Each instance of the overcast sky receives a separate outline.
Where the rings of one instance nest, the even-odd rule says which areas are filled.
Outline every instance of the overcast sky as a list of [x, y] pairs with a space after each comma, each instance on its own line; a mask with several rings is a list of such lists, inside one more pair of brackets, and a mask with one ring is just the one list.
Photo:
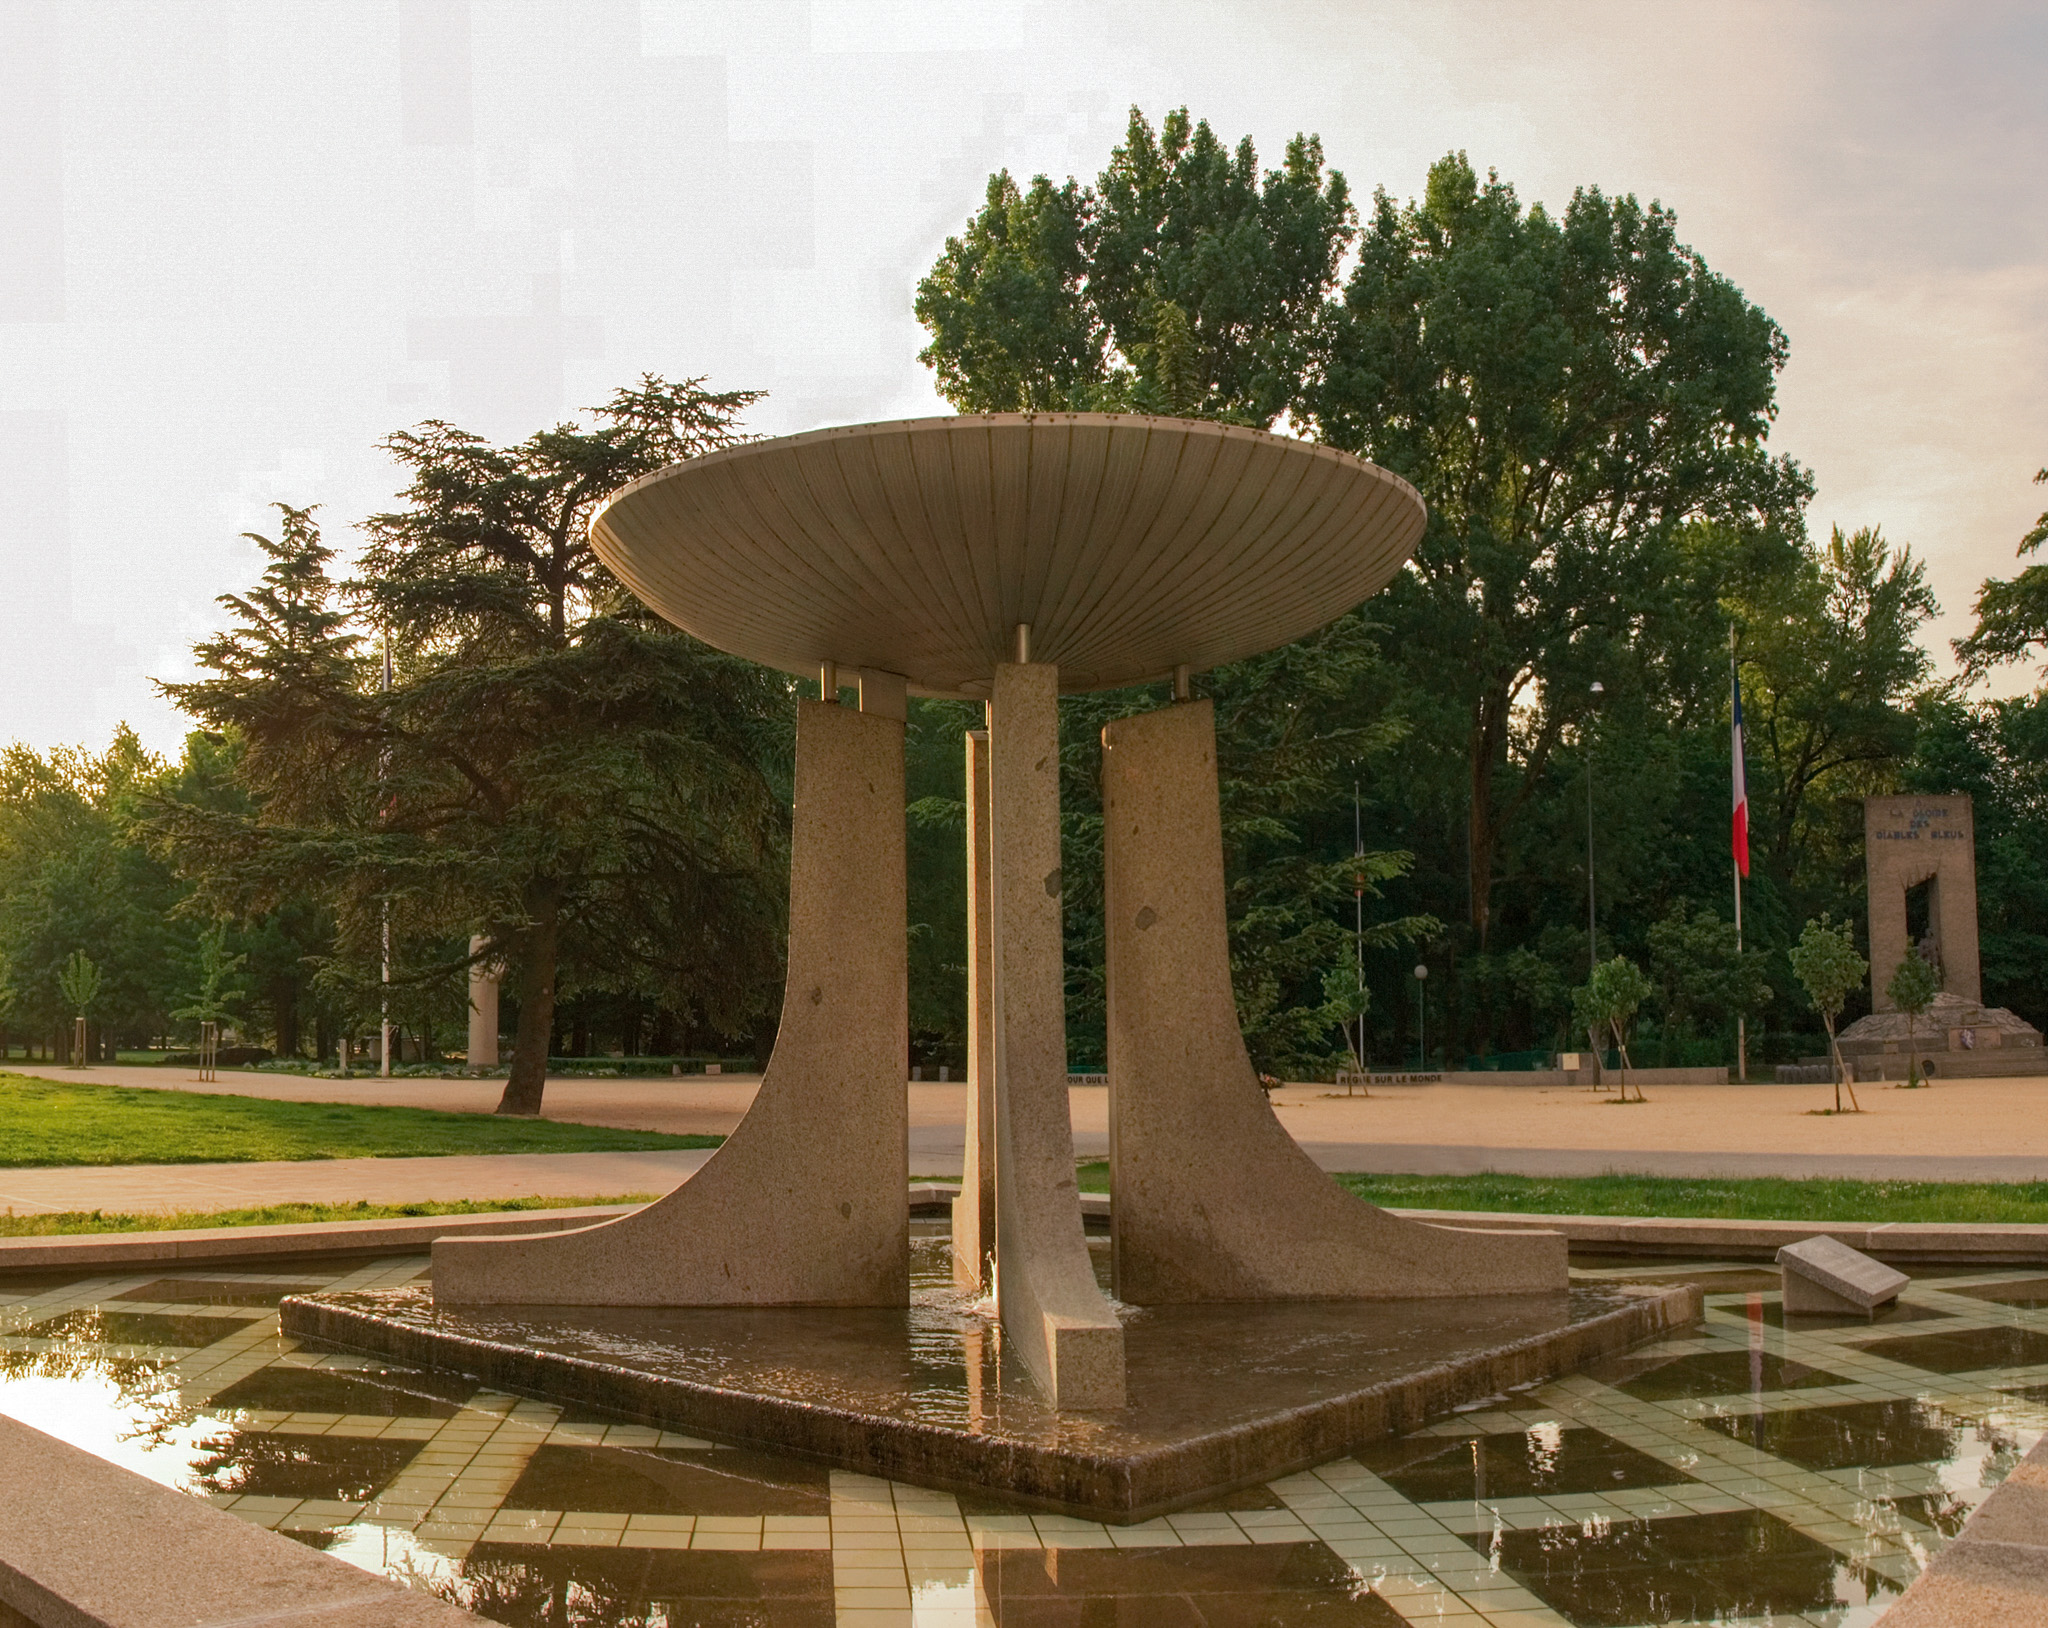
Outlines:
[[1430, 160], [1455, 147], [1555, 207], [1581, 183], [1662, 199], [1691, 243], [1785, 326], [1792, 344], [1773, 444], [1815, 470], [1814, 528], [1876, 524], [1926, 557], [1953, 637], [1983, 576], [2012, 572], [2016, 541], [2048, 499], [2029, 479], [2048, 452], [2048, 5], [1446, 0], [1425, 4], [676, 0], [102, 3], [0, 0], [0, 740], [101, 745], [122, 718], [169, 751], [182, 727], [148, 682], [189, 672], [189, 646], [221, 623], [214, 597], [252, 581], [269, 502], [317, 503], [336, 543], [396, 488], [379, 436], [430, 415], [516, 439], [648, 371], [770, 391], [750, 426], [767, 434], [938, 410], [910, 306], [915, 280], [977, 204], [991, 169], [1093, 176], [1137, 103], [1155, 117], [1180, 103], [1275, 160], [1289, 134], [1312, 129], [1358, 193], [1415, 194]]

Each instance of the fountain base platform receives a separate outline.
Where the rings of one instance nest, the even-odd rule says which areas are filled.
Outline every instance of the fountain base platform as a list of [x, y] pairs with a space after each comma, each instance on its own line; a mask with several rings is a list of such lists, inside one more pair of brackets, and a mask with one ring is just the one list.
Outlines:
[[1051, 1407], [1013, 1356], [1006, 1358], [992, 1307], [954, 1292], [944, 1233], [914, 1238], [912, 1304], [903, 1310], [436, 1306], [427, 1286], [289, 1297], [281, 1305], [283, 1333], [308, 1344], [372, 1354], [425, 1369], [461, 1373], [507, 1391], [898, 1480], [1116, 1523], [1143, 1520], [1331, 1459], [1486, 1399], [1563, 1374], [1699, 1319], [1699, 1290], [1601, 1286], [1516, 1297], [1124, 1307], [1129, 1405], [1117, 1410], [1060, 1413]]

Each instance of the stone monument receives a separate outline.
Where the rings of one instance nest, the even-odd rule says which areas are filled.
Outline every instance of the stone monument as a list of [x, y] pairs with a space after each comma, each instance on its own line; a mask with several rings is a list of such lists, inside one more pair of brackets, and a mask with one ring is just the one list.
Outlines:
[[[1877, 1012], [1894, 1010], [1886, 985], [1909, 950], [1932, 948], [1936, 953], [1943, 991], [1971, 1004], [1981, 1000], [1972, 800], [1967, 795], [1870, 797], [1865, 800], [1866, 860], [1873, 1004]], [[1913, 932], [1912, 894], [1923, 889], [1924, 908], [1919, 934]]]
[[[2009, 1010], [1982, 1005], [1972, 801], [1966, 794], [1876, 796], [1865, 800], [1866, 860], [1873, 1012], [1842, 1030], [1837, 1045], [1859, 1078], [1883, 1078], [1906, 1073], [1909, 1045], [1925, 1073], [1973, 1075], [2036, 1073], [2043, 1068], [2041, 1033]], [[1939, 971], [1941, 988], [1926, 1012], [1911, 1020], [1896, 1009], [1887, 988], [1903, 958], [1915, 953], [1930, 957]]]
[[[958, 1278], [995, 1293], [1005, 1341], [1058, 1409], [1114, 1409], [1126, 1403], [1124, 1326], [1094, 1277], [1083, 1229], [1068, 1108], [1063, 993], [1058, 696], [1171, 679], [1176, 702], [1105, 730], [1105, 838], [1115, 1283], [1128, 1303], [1406, 1299], [1562, 1293], [1568, 1279], [1561, 1235], [1460, 1230], [1399, 1219], [1349, 1194], [1316, 1169], [1277, 1122], [1245, 1055], [1229, 984], [1212, 710], [1191, 698], [1191, 673], [1302, 638], [1386, 586], [1420, 539], [1425, 511], [1413, 488], [1378, 467], [1323, 447], [1231, 426], [1131, 415], [975, 415], [857, 426], [741, 446], [671, 467], [623, 489], [591, 522], [593, 546], [629, 589], [673, 623], [718, 648], [819, 682], [822, 700], [798, 705], [788, 976], [777, 1046], [750, 1114], [693, 1179], [643, 1210], [601, 1225], [540, 1237], [444, 1240], [434, 1247], [434, 1297], [445, 1305], [898, 1307], [906, 1302], [906, 991], [903, 740], [907, 693], [984, 700], [987, 728], [968, 736], [971, 1079], [964, 1192], [955, 1211]], [[846, 683], [858, 684], [858, 711], [837, 704]]]

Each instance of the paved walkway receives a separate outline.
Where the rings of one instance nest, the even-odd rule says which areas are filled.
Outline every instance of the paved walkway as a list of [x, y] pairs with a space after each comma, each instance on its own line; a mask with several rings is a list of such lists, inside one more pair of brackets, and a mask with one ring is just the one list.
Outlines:
[[[1381, 1088], [1369, 1098], [1337, 1095], [1316, 1086], [1288, 1087], [1273, 1097], [1282, 1122], [1325, 1169], [1387, 1173], [1594, 1175], [1614, 1171], [1682, 1177], [1819, 1176], [1868, 1180], [2048, 1180], [2048, 1078], [1952, 1081], [1912, 1093], [1873, 1083], [1860, 1090], [1867, 1113], [1837, 1117], [1815, 1112], [1833, 1103], [1829, 1086], [1653, 1086], [1647, 1105], [1618, 1107], [1610, 1094], [1569, 1087], [1447, 1085]], [[0, 1207], [31, 1210], [220, 1208], [299, 1199], [376, 1201], [528, 1195], [597, 1196], [666, 1189], [703, 1163], [703, 1151], [318, 1161], [273, 1164], [0, 1170]], [[752, 1100], [759, 1077], [550, 1080], [543, 1110], [552, 1119], [681, 1133], [730, 1133]], [[486, 1080], [337, 1080], [231, 1072], [207, 1086], [166, 1068], [49, 1069], [51, 1077], [296, 1100], [396, 1104], [485, 1113], [495, 1106], [502, 1084]], [[965, 1086], [919, 1082], [909, 1086], [911, 1174], [957, 1175], [961, 1163]], [[1107, 1095], [1100, 1087], [1070, 1093], [1077, 1154], [1107, 1156]]]

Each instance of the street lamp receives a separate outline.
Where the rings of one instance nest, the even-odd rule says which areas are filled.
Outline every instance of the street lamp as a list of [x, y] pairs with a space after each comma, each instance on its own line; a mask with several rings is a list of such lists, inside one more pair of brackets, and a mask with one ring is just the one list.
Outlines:
[[1413, 970], [1418, 994], [1418, 1072], [1427, 1072], [1426, 1033], [1426, 1011], [1425, 988], [1428, 970], [1425, 964], [1418, 963]]
[[[1590, 717], [1585, 733], [1586, 753], [1587, 809], [1587, 863], [1589, 934], [1589, 970], [1598, 965], [1597, 940], [1597, 922], [1595, 892], [1593, 801], [1593, 739]], [[1596, 680], [1590, 685], [1590, 693], [1596, 698], [1604, 693], [1604, 685]]]

